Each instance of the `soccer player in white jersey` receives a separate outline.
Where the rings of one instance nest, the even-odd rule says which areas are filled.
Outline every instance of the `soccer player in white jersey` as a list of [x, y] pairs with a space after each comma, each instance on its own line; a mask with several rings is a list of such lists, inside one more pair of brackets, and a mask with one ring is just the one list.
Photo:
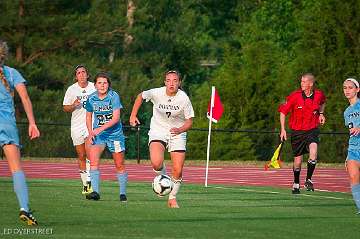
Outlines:
[[88, 81], [89, 77], [89, 73], [84, 65], [78, 65], [75, 69], [75, 83], [70, 86], [67, 90], [64, 97], [63, 104], [63, 110], [66, 112], [71, 113], [71, 137], [77, 153], [78, 159], [79, 170], [82, 183], [83, 187], [82, 194], [87, 194], [91, 192], [90, 168], [90, 164], [86, 157], [85, 142], [88, 135], [88, 131], [86, 125], [86, 110], [84, 109], [84, 105], [89, 95], [95, 91], [94, 83]]
[[153, 114], [151, 119], [149, 135], [149, 145], [150, 157], [153, 169], [158, 174], [166, 174], [164, 163], [163, 165], [165, 148], [169, 151], [172, 162], [172, 180], [174, 183], [174, 189], [169, 193], [168, 207], [173, 208], [179, 208], [176, 198], [178, 192], [182, 181], [182, 174], [185, 157], [186, 147], [186, 133], [192, 126], [192, 119], [194, 116], [194, 111], [190, 100], [186, 93], [180, 89], [181, 83], [180, 74], [176, 71], [169, 71], [165, 73], [165, 86], [144, 91], [137, 96], [130, 117], [130, 123], [133, 127], [140, 123], [137, 117], [137, 113], [144, 99], [153, 103]]

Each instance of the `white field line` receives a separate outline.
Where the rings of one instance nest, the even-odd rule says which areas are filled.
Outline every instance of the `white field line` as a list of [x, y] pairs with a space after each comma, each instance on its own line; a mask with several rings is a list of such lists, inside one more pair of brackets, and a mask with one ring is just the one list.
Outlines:
[[[210, 188], [220, 189], [229, 190], [235, 190], [249, 192], [265, 193], [272, 194], [288, 195], [290, 194], [284, 193], [273, 191], [268, 191], [252, 189], [234, 188], [229, 187], [215, 186], [207, 186]], [[304, 194], [294, 195], [296, 196], [302, 196], [307, 197], [320, 198], [331, 199], [340, 200], [353, 201], [353, 199], [337, 197], [329, 196], [314, 195]], [[330, 192], [332, 191], [324, 190], [315, 190], [318, 191], [326, 192]], [[340, 193], [347, 194], [347, 193], [340, 192]]]

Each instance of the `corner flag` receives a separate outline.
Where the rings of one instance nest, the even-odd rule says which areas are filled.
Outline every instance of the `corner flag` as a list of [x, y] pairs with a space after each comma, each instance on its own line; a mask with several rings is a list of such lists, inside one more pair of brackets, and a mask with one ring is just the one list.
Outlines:
[[208, 172], [209, 164], [210, 150], [211, 132], [211, 128], [212, 122], [213, 122], [217, 123], [220, 119], [223, 113], [224, 109], [222, 103], [221, 103], [219, 95], [216, 90], [214, 86], [212, 86], [211, 97], [210, 102], [208, 106], [207, 116], [209, 120], [209, 129], [208, 136], [207, 153], [206, 169], [205, 176], [205, 187], [207, 187], [208, 181]]
[[283, 142], [281, 142], [276, 149], [270, 161], [271, 162], [266, 163], [265, 166], [265, 170], [267, 170], [272, 167], [273, 168], [277, 168], [275, 169], [281, 168], [281, 161], [279, 160], [283, 144]]
[[[211, 99], [208, 105], [207, 116], [210, 120], [211, 117], [212, 121], [212, 122], [217, 123], [220, 119], [224, 111], [223, 105], [222, 104], [218, 93], [214, 86], [213, 88], [212, 86], [212, 92]], [[212, 108], [212, 113], [211, 111]]]

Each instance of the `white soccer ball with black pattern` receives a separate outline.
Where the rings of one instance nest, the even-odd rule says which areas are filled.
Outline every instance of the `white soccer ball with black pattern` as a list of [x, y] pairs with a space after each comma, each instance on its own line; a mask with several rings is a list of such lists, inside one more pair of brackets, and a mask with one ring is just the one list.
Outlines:
[[152, 185], [153, 191], [157, 194], [161, 196], [164, 196], [168, 194], [172, 191], [174, 185], [171, 179], [168, 175], [157, 175], [154, 179]]

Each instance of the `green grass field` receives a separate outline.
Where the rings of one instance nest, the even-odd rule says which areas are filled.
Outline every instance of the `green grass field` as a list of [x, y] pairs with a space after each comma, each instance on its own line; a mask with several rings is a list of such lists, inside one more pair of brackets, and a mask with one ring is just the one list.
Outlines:
[[[20, 235], [14, 233], [14, 229], [29, 228], [21, 223], [18, 218], [18, 206], [10, 178], [0, 178], [0, 238], [303, 238], [360, 238], [360, 215], [355, 215], [355, 207], [350, 194], [324, 192], [304, 193], [300, 195], [291, 195], [289, 189], [259, 187], [211, 186], [205, 189], [202, 185], [184, 184], [178, 197], [181, 209], [167, 209], [165, 198], [159, 198], [152, 192], [150, 183], [136, 183], [130, 182], [128, 188], [128, 203], [120, 203], [118, 199], [118, 182], [106, 181], [101, 181], [101, 201], [88, 201], [81, 195], [78, 180], [29, 180], [31, 205], [39, 222], [38, 229], [46, 229], [52, 233], [47, 235], [40, 234]], [[9, 229], [13, 230], [11, 235]]]

